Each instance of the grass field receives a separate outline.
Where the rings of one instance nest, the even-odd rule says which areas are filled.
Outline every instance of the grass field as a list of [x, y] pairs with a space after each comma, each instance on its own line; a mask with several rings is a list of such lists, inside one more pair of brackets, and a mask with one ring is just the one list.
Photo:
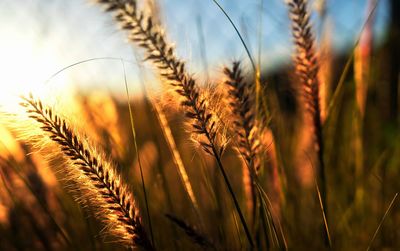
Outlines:
[[[74, 91], [55, 97], [34, 92], [21, 94], [19, 99], [0, 106], [0, 250], [286, 250], [396, 250], [400, 248], [400, 204], [398, 199], [400, 171], [400, 55], [399, 51], [400, 29], [398, 0], [389, 2], [391, 17], [384, 40], [379, 46], [374, 46], [373, 21], [378, 1], [369, 0], [363, 26], [354, 43], [345, 54], [334, 53], [328, 25], [324, 31], [327, 39], [315, 40], [316, 28], [310, 18], [313, 7], [304, 0], [287, 0], [286, 5], [290, 24], [293, 58], [291, 64], [276, 71], [266, 71], [260, 59], [249, 50], [246, 40], [222, 5], [215, 1], [215, 6], [230, 23], [248, 58], [235, 60], [209, 73], [220, 72], [215, 76], [197, 76], [175, 50], [183, 41], [170, 41], [155, 0], [151, 9], [140, 0], [96, 0], [96, 5], [114, 18], [115, 23], [152, 71], [160, 85], [158, 92], [146, 87], [144, 71], [141, 76], [144, 96], [134, 96], [125, 75], [124, 92], [117, 96], [98, 90]], [[197, 79], [213, 79], [205, 84]], [[129, 64], [121, 59], [122, 65], [127, 68]]]

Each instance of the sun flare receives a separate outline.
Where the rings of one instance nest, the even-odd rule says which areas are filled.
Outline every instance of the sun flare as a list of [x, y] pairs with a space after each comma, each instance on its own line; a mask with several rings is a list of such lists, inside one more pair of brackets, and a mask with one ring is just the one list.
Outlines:
[[22, 34], [14, 33], [2, 33], [8, 35], [0, 37], [0, 55], [2, 55], [0, 59], [0, 67], [1, 71], [0, 78], [0, 106], [7, 107], [15, 107], [18, 103], [18, 98], [22, 95], [29, 93], [33, 93], [43, 98], [47, 97], [56, 90], [60, 91], [66, 87], [66, 81], [65, 76], [60, 76], [50, 82], [47, 81], [51, 75], [55, 72], [60, 61], [57, 57], [57, 54], [53, 48], [44, 44], [37, 38], [27, 39]]

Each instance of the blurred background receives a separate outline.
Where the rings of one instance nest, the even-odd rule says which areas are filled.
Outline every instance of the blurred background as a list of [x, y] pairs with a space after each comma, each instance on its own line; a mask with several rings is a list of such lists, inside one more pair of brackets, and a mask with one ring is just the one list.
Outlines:
[[[64, 1], [60, 0], [25, 0], [21, 1], [1, 0], [0, 5], [0, 65], [2, 70], [1, 85], [2, 93], [13, 93], [28, 89], [37, 89], [55, 73], [67, 66], [86, 60], [97, 58], [115, 58], [94, 60], [68, 69], [51, 79], [50, 85], [57, 86], [73, 85], [86, 90], [92, 87], [110, 89], [117, 93], [123, 90], [123, 71], [118, 57], [130, 62], [126, 68], [130, 85], [136, 86], [131, 90], [136, 94], [140, 93], [137, 64], [141, 62], [136, 59], [134, 51], [113, 21], [111, 15], [104, 14], [100, 8], [89, 1], [79, 0]], [[234, 59], [239, 59], [249, 62], [243, 46], [226, 18], [212, 1], [182, 0], [158, 0], [157, 5], [159, 18], [165, 23], [166, 31], [170, 40], [175, 43], [179, 55], [187, 61], [191, 69], [200, 77], [207, 76], [215, 78], [220, 75], [222, 65]], [[287, 9], [283, 0], [221, 0], [220, 2], [239, 29], [255, 58], [260, 58], [262, 68], [266, 71], [274, 71], [287, 65], [291, 58], [292, 48]], [[318, 40], [322, 41], [324, 31], [328, 31], [333, 53], [344, 53], [352, 48], [355, 41], [359, 35], [368, 13], [368, 1], [364, 0], [314, 0], [309, 3], [313, 11], [313, 21]], [[387, 34], [391, 16], [390, 7], [392, 3], [388, 0], [380, 0], [374, 15], [372, 33], [375, 47], [381, 46]]]

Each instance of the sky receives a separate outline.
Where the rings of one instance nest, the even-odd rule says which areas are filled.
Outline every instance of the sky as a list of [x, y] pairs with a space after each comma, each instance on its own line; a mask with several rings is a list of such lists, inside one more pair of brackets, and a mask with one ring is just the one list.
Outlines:
[[[116, 94], [124, 91], [124, 76], [126, 76], [132, 94], [141, 94], [141, 83], [155, 88], [154, 80], [151, 76], [152, 66], [146, 63], [142, 64], [140, 51], [128, 43], [124, 32], [120, 31], [109, 13], [104, 13], [101, 8], [90, 1], [80, 0], [0, 0], [0, 99], [5, 100], [11, 95], [17, 95], [24, 91], [39, 89], [48, 93], [61, 92], [66, 89], [106, 90]], [[206, 75], [216, 78], [221, 75], [223, 65], [237, 58], [249, 63], [244, 49], [232, 27], [212, 0], [158, 0], [160, 7], [160, 16], [168, 38], [175, 46], [179, 56], [187, 62], [191, 72], [203, 80]], [[292, 48], [287, 10], [283, 0], [219, 0], [220, 4], [224, 7], [240, 30], [253, 55], [257, 55], [261, 43], [261, 64], [263, 68], [271, 70], [289, 62]], [[312, 19], [317, 38], [321, 38], [321, 32], [328, 27], [335, 51], [342, 51], [351, 47], [357, 37], [366, 18], [366, 0], [327, 0], [327, 15], [323, 27], [318, 16], [318, 0], [310, 1], [310, 7], [313, 11]], [[383, 39], [388, 18], [388, 4], [386, 0], [380, 0], [375, 16], [374, 31], [375, 40], [377, 44]], [[77, 64], [60, 72], [64, 67]]]

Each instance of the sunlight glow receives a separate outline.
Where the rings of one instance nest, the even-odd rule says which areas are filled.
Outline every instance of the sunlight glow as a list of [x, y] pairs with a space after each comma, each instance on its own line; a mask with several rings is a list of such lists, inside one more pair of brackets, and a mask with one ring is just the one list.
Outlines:
[[16, 33], [11, 30], [0, 34], [0, 73], [0, 106], [13, 106], [17, 105], [19, 96], [33, 93], [43, 98], [54, 93], [54, 88], [58, 92], [65, 88], [67, 81], [61, 77], [58, 78], [50, 84], [45, 84], [46, 81], [56, 69], [58, 60], [54, 52], [49, 43], [45, 44], [35, 36], [27, 37], [26, 34]]

